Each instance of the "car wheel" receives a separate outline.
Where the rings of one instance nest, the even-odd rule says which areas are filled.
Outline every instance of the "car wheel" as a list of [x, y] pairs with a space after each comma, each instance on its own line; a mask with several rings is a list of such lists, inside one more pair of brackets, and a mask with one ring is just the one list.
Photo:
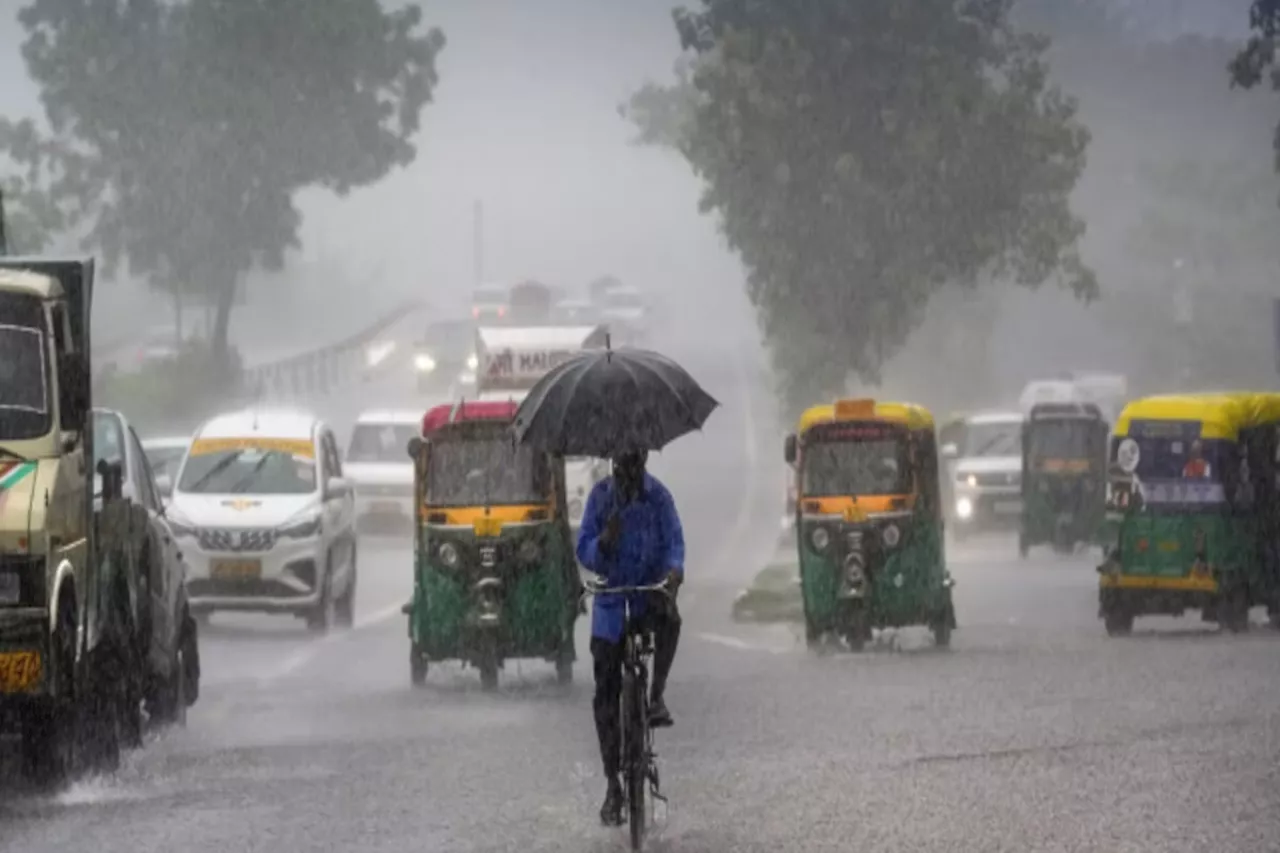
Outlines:
[[332, 574], [330, 562], [326, 561], [325, 572], [323, 577], [320, 596], [318, 601], [307, 617], [307, 626], [312, 633], [318, 635], [324, 635], [328, 633], [336, 622], [336, 608], [332, 592]]
[[194, 644], [191, 619], [185, 613], [169, 677], [165, 679], [149, 709], [152, 721], [160, 725], [174, 725], [185, 727], [187, 720], [187, 709], [193, 703], [192, 684]]
[[51, 670], [60, 681], [59, 695], [49, 708], [28, 713], [22, 720], [21, 735], [21, 759], [23, 774], [31, 782], [41, 786], [56, 787], [68, 781], [75, 771], [79, 756], [81, 707], [78, 703], [84, 699], [75, 695], [75, 668], [76, 608], [74, 600], [67, 595], [59, 605], [58, 625], [51, 642], [54, 658]]
[[348, 585], [347, 589], [335, 605], [335, 616], [337, 625], [345, 629], [353, 628], [355, 617], [355, 605], [358, 577], [356, 552], [353, 548]]

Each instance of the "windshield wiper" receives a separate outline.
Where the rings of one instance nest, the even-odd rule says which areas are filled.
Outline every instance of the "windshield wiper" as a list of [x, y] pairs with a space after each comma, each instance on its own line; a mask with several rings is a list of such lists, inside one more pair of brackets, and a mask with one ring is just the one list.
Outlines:
[[248, 473], [233, 485], [229, 490], [230, 493], [239, 493], [251, 485], [268, 460], [277, 455], [278, 451], [267, 451]]
[[225, 470], [242, 455], [243, 451], [237, 450], [217, 463], [183, 491], [196, 492], [218, 474]]

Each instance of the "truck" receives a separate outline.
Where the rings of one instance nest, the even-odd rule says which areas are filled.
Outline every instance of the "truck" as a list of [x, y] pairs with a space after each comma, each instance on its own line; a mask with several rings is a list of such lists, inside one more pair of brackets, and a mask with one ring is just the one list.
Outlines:
[[[583, 326], [552, 326], [481, 328], [476, 331], [477, 391], [481, 402], [521, 401], [540, 378], [557, 365], [583, 350], [606, 347], [610, 329], [605, 325]], [[571, 529], [575, 536], [580, 525], [587, 497], [593, 485], [607, 473], [607, 463], [589, 458], [567, 458], [565, 462], [566, 491]]]
[[[104, 463], [94, 466], [89, 322], [94, 280], [94, 260], [0, 256], [0, 721], [20, 734], [23, 773], [37, 783], [60, 784], [81, 770], [113, 770], [118, 762], [122, 738], [139, 737], [142, 669], [132, 618], [138, 611], [138, 593], [125, 552], [129, 507], [123, 498], [121, 466]], [[101, 494], [95, 495], [95, 473], [102, 483]]]

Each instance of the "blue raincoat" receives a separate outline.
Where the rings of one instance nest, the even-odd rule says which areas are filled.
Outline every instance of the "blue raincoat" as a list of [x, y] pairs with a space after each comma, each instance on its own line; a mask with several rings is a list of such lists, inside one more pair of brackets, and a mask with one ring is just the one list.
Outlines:
[[[627, 505], [617, 506], [612, 478], [603, 479], [593, 487], [585, 508], [576, 550], [579, 562], [589, 570], [605, 578], [609, 586], [636, 586], [658, 583], [673, 569], [683, 578], [685, 549], [682, 528], [671, 494], [657, 479], [646, 473], [640, 494]], [[596, 596], [593, 609], [592, 636], [616, 643], [621, 640], [625, 615], [623, 596]], [[617, 510], [620, 515], [620, 534], [611, 555], [604, 554], [599, 547], [599, 539], [606, 529], [608, 518]], [[632, 616], [642, 615], [645, 607], [644, 595], [632, 598]]]

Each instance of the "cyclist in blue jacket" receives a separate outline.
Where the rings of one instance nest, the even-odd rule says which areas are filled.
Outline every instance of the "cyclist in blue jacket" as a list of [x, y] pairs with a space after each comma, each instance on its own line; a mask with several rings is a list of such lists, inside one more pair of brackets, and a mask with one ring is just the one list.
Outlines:
[[[665, 703], [664, 690], [678, 644], [681, 622], [673, 600], [684, 574], [684, 542], [682, 528], [672, 497], [666, 487], [646, 471], [647, 453], [627, 453], [614, 460], [612, 477], [599, 481], [591, 491], [584, 511], [577, 547], [578, 561], [587, 569], [603, 577], [609, 586], [636, 586], [668, 581], [672, 598], [634, 596], [631, 613], [649, 619], [654, 631], [654, 666], [650, 706], [650, 724], [655, 727], [672, 725], [673, 720]], [[595, 684], [593, 708], [608, 789], [600, 817], [606, 825], [621, 825], [624, 799], [619, 777], [621, 744], [619, 720], [625, 610], [622, 596], [597, 596], [594, 602], [591, 647]]]

